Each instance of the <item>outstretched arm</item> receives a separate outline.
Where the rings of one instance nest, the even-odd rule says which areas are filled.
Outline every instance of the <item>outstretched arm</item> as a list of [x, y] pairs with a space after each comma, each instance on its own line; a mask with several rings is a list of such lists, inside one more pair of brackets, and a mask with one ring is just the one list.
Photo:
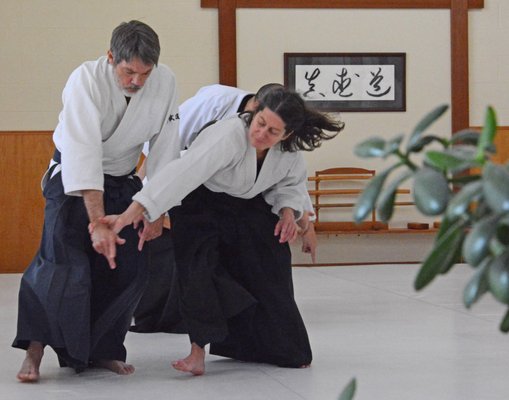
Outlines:
[[114, 232], [118, 234], [125, 226], [133, 224], [135, 229], [137, 228], [140, 222], [143, 222], [143, 227], [138, 234], [140, 239], [138, 245], [138, 249], [141, 251], [145, 242], [156, 238], [161, 235], [164, 221], [164, 215], [151, 223], [143, 216], [145, 209], [139, 202], [133, 201], [129, 207], [120, 215], [109, 215], [101, 218], [100, 222], [106, 225]]
[[139, 222], [143, 220], [143, 214], [145, 210], [143, 206], [137, 201], [133, 201], [130, 205], [122, 214], [118, 215], [110, 215], [103, 217], [100, 221], [104, 223], [111, 229], [116, 233], [119, 233], [126, 225], [134, 224], [135, 228], [138, 226]]

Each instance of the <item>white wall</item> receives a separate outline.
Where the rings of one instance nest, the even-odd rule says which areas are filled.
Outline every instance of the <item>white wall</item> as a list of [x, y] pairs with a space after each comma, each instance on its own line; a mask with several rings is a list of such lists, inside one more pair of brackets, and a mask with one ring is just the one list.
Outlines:
[[61, 91], [70, 72], [83, 61], [97, 58], [108, 51], [111, 32], [120, 22], [138, 18], [150, 25], [159, 33], [162, 49], [161, 62], [170, 65], [177, 75], [182, 100], [188, 97], [201, 85], [218, 81], [217, 11], [212, 9], [201, 9], [199, 0], [51, 0], [1, 0], [0, 8], [0, 130], [52, 130], [55, 126], [61, 104]]
[[[95, 58], [106, 52], [111, 31], [121, 20], [141, 19], [155, 28], [162, 42], [162, 62], [171, 66], [177, 74], [181, 100], [190, 97], [200, 86], [216, 82], [218, 78], [217, 13], [216, 9], [201, 9], [199, 0], [127, 0], [123, 1], [77, 0], [2, 0], [0, 7], [0, 130], [49, 130], [54, 128], [59, 110], [61, 90], [70, 72], [82, 61]], [[423, 114], [439, 104], [450, 102], [450, 31], [448, 10], [359, 10], [239, 9], [238, 14], [238, 85], [251, 91], [267, 81], [283, 81], [283, 52], [407, 52], [407, 111], [386, 113], [344, 113], [339, 117], [348, 124], [343, 134], [313, 154], [307, 154], [310, 172], [334, 165], [351, 165], [360, 163], [352, 153], [352, 147], [361, 140], [374, 134], [390, 137], [397, 133], [408, 132]], [[482, 125], [485, 106], [491, 104], [497, 108], [500, 124], [509, 124], [509, 97], [506, 92], [509, 81], [509, 4], [501, 0], [486, 0], [484, 9], [470, 11], [470, 43], [471, 125]], [[436, 134], [450, 135], [450, 113], [436, 125]], [[379, 162], [373, 162], [371, 166], [380, 168]]]
[[[200, 87], [218, 81], [217, 10], [200, 8], [200, 0], [1, 0], [0, 8], [0, 130], [50, 130], [54, 128], [59, 112], [61, 91], [70, 72], [84, 60], [97, 58], [107, 52], [111, 30], [122, 20], [139, 19], [151, 25], [159, 34], [162, 46], [161, 62], [170, 65], [177, 75], [181, 100], [188, 98]], [[448, 10], [324, 10], [273, 9], [262, 10], [240, 9], [237, 16], [238, 42], [238, 85], [253, 92], [263, 83], [271, 81], [283, 82], [283, 52], [405, 52], [407, 56], [407, 112], [344, 113], [339, 117], [346, 122], [346, 128], [340, 136], [313, 153], [306, 154], [309, 172], [333, 166], [361, 165], [380, 170], [384, 163], [356, 159], [352, 151], [355, 144], [372, 135], [387, 137], [410, 131], [421, 117], [437, 105], [450, 102], [450, 22]], [[485, 107], [490, 103], [497, 109], [500, 125], [509, 125], [509, 2], [505, 0], [485, 0], [485, 9], [469, 11], [471, 125], [482, 125]], [[450, 136], [450, 112], [433, 127], [434, 134]], [[413, 218], [403, 215], [402, 220]]]

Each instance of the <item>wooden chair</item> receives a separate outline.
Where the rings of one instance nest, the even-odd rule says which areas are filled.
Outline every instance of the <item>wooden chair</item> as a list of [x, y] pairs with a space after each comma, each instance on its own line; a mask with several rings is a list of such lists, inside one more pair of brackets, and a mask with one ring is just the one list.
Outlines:
[[[321, 209], [342, 208], [349, 208], [353, 209], [356, 205], [355, 201], [363, 191], [366, 185], [376, 174], [375, 170], [353, 167], [337, 167], [314, 172], [315, 176], [309, 177], [308, 180], [314, 182], [314, 190], [309, 190], [310, 196], [315, 199], [313, 204], [316, 214], [315, 229], [317, 232], [368, 231], [373, 231], [388, 230], [388, 224], [377, 220], [375, 210], [371, 211], [370, 219], [362, 222], [358, 224], [351, 219], [347, 221], [333, 220], [335, 221], [322, 221], [320, 214]], [[413, 205], [413, 202], [396, 202], [395, 205], [400, 206], [406, 206]], [[409, 194], [411, 190], [405, 189], [398, 189], [397, 194]], [[342, 197], [351, 198], [355, 199], [347, 202], [339, 201]], [[327, 198], [332, 200], [328, 202], [323, 200]]]

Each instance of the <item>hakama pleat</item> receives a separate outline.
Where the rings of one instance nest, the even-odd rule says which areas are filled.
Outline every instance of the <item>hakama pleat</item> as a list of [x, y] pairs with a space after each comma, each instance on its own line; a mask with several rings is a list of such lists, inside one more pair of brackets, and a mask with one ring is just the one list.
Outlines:
[[[82, 197], [64, 195], [60, 172], [46, 183], [44, 190], [46, 201], [44, 228], [40, 248], [33, 260], [23, 275], [20, 287], [17, 334], [12, 347], [26, 349], [31, 341], [38, 341], [53, 348], [58, 355], [61, 365], [81, 370], [94, 360], [126, 360], [126, 351], [123, 343], [131, 321], [132, 315], [146, 284], [147, 278], [145, 253], [137, 250], [138, 234], [132, 227], [126, 227], [119, 235], [127, 240], [125, 245], [117, 246], [116, 269], [111, 270], [105, 257], [95, 252], [91, 245], [88, 230], [88, 218]], [[142, 187], [139, 179], [133, 176], [117, 177], [105, 176], [104, 202], [106, 214], [118, 214], [124, 211], [130, 203], [132, 196]]]
[[261, 196], [248, 200], [210, 191], [202, 186], [189, 195], [179, 207], [174, 208], [171, 212], [176, 261], [181, 288], [181, 312], [188, 326], [191, 341], [201, 345], [211, 342], [210, 353], [246, 361], [263, 362], [286, 367], [298, 367], [312, 363], [312, 355], [307, 332], [294, 298], [291, 268], [291, 254], [288, 245], [279, 243], [279, 238], [273, 235], [278, 218]]
[[130, 331], [141, 333], [163, 332], [168, 333], [186, 333], [187, 331], [185, 324], [180, 314], [179, 305], [177, 272], [174, 259], [174, 251], [170, 231], [164, 228], [162, 236], [147, 243], [148, 247], [148, 258], [149, 280], [145, 291], [134, 313], [134, 324], [131, 326]]

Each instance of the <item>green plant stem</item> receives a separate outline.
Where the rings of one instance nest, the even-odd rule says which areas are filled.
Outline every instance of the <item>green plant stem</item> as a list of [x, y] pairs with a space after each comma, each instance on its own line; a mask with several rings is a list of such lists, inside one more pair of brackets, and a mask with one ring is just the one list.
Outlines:
[[400, 160], [401, 160], [400, 165], [407, 165], [409, 169], [413, 170], [411, 171], [416, 171], [418, 170], [418, 166], [411, 161], [408, 155], [409, 154], [403, 154], [399, 149], [397, 150], [396, 150], [394, 154], [398, 156]]

